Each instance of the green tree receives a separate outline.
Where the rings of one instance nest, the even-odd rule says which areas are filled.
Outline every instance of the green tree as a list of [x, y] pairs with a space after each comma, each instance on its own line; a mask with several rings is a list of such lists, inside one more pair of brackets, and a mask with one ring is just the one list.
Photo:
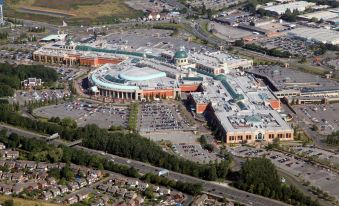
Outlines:
[[74, 172], [72, 170], [69, 166], [70, 165], [67, 165], [63, 167], [60, 172], [60, 176], [68, 181], [73, 181], [75, 178]]
[[6, 200], [4, 201], [3, 206], [14, 206], [14, 202], [13, 199], [9, 199], [11, 200]]

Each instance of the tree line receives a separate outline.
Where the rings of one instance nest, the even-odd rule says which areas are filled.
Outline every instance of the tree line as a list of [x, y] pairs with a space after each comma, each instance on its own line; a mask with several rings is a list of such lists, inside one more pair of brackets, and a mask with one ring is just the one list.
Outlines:
[[331, 134], [327, 136], [326, 141], [327, 144], [337, 146], [339, 145], [339, 131], [335, 131], [337, 132], [334, 132]]
[[235, 46], [244, 48], [250, 50], [265, 54], [272, 56], [284, 58], [289, 58], [290, 56], [294, 56], [288, 51], [282, 51], [278, 49], [275, 48], [269, 49], [265, 47], [263, 47], [254, 43], [249, 44], [245, 44], [244, 40], [242, 39], [238, 40], [237, 39], [234, 43]]
[[[137, 170], [133, 167], [117, 164], [100, 156], [91, 154], [83, 150], [64, 146], [58, 146], [52, 145], [40, 140], [32, 138], [26, 138], [13, 133], [8, 135], [6, 130], [2, 130], [0, 133], [0, 142], [2, 142], [9, 148], [27, 151], [28, 153], [25, 159], [33, 161], [55, 163], [62, 162], [68, 164], [73, 163], [73, 164], [96, 168], [102, 170], [106, 170], [121, 174], [130, 177], [137, 178], [141, 177]], [[165, 177], [161, 177], [151, 174], [146, 174], [140, 179], [142, 179], [151, 183], [157, 184], [172, 188], [188, 194], [195, 195], [201, 193], [202, 189], [202, 185], [170, 180]], [[70, 173], [67, 165], [60, 170], [49, 171], [58, 178], [62, 178], [69, 179], [75, 176]]]
[[82, 145], [89, 148], [106, 152], [112, 154], [136, 160], [143, 162], [147, 162], [153, 165], [177, 172], [208, 180], [225, 179], [228, 173], [231, 160], [225, 160], [218, 162], [211, 162], [208, 164], [199, 164], [170, 154], [162, 150], [163, 149], [154, 142], [143, 137], [138, 134], [134, 133], [115, 132], [111, 133], [104, 129], [100, 129], [97, 125], [88, 125], [77, 131], [83, 138]]
[[201, 164], [180, 158], [174, 155], [169, 154], [161, 149], [157, 144], [135, 133], [116, 132], [112, 133], [95, 125], [88, 125], [84, 127], [77, 127], [72, 120], [61, 120], [57, 118], [52, 118], [48, 121], [33, 120], [27, 117], [22, 116], [10, 107], [8, 109], [6, 105], [0, 105], [0, 121], [16, 126], [50, 135], [57, 133], [64, 139], [71, 141], [83, 138], [83, 145], [89, 148], [103, 151], [120, 156], [133, 159], [144, 162], [148, 162], [153, 165], [207, 180], [225, 179], [228, 173], [229, 167], [231, 160], [229, 159], [218, 162], [212, 162], [209, 164]]
[[59, 123], [42, 121], [38, 120], [34, 120], [27, 117], [22, 116], [15, 110], [16, 106], [17, 105], [1, 104], [0, 107], [0, 122], [3, 122], [15, 126], [42, 133], [51, 135], [55, 133], [58, 133], [62, 138], [66, 140], [71, 141], [77, 140], [81, 138], [81, 134], [77, 133], [80, 128], [75, 129], [69, 126], [60, 124]]
[[8, 33], [6, 32], [0, 32], [0, 40], [6, 40], [8, 37]]
[[276, 169], [269, 159], [263, 158], [254, 158], [256, 159], [249, 160], [244, 163], [240, 171], [236, 176], [234, 186], [242, 190], [257, 194], [274, 199], [285, 202], [292, 205], [309, 206], [320, 206], [319, 202], [313, 200], [308, 196], [306, 196], [296, 188], [292, 185], [283, 184], [278, 174]]

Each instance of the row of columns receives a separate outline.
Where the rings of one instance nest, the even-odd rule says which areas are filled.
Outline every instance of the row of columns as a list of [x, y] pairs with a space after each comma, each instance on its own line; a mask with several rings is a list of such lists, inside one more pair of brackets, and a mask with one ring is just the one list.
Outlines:
[[125, 99], [136, 100], [138, 99], [138, 95], [136, 95], [136, 92], [129, 92], [117, 91], [101, 90], [100, 91], [100, 95], [102, 96], [115, 98], [120, 99]]

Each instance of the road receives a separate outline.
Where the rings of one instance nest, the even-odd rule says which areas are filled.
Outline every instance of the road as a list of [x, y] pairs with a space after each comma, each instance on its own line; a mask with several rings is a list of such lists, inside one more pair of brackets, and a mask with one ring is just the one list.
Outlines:
[[[211, 194], [215, 196], [220, 198], [225, 197], [231, 200], [239, 202], [247, 205], [264, 206], [284, 206], [289, 205], [272, 199], [267, 198], [243, 191], [237, 189], [224, 184], [220, 184], [216, 182], [210, 182], [199, 179], [194, 177], [171, 171], [170, 171], [167, 177], [170, 179], [180, 181], [194, 183], [201, 183], [203, 186], [203, 191]], [[81, 149], [86, 151], [92, 154], [97, 154], [103, 156], [108, 159], [120, 164], [131, 166], [135, 168], [141, 173], [157, 173], [163, 168], [156, 167], [149, 164], [105, 153], [104, 152], [90, 149], [80, 146], [75, 146], [75, 148]], [[6, 128], [10, 132], [14, 132], [22, 136], [29, 138], [37, 138], [45, 140], [47, 136], [46, 136], [29, 131], [2, 124], [0, 124], [0, 129]], [[48, 142], [55, 145], [66, 144], [61, 139], [57, 139]]]

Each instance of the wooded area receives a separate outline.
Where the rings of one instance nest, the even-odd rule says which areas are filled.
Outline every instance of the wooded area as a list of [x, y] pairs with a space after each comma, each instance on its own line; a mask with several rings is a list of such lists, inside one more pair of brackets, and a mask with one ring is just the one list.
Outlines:
[[317, 200], [313, 201], [309, 196], [306, 196], [296, 188], [293, 186], [282, 183], [280, 178], [275, 167], [269, 159], [263, 158], [254, 158], [256, 159], [249, 160], [244, 163], [240, 171], [236, 181], [234, 185], [238, 188], [246, 191], [282, 201], [292, 205], [309, 206], [320, 206]]
[[17, 65], [19, 66], [9, 64], [7, 63], [0, 63], [0, 97], [9, 96], [13, 96], [14, 94], [14, 89], [19, 89], [21, 86], [21, 81], [25, 80], [25, 79], [33, 77], [42, 79], [43, 82], [52, 82], [56, 81], [58, 77], [57, 73], [54, 69], [45, 67], [46, 66], [38, 65]]

